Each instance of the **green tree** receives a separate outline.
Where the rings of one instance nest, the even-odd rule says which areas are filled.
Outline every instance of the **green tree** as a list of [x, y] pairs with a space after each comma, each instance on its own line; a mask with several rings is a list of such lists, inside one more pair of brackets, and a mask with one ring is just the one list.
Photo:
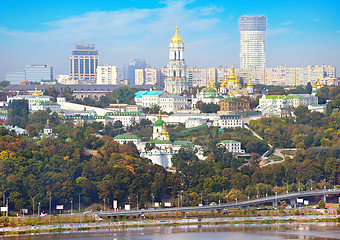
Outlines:
[[8, 109], [8, 119], [14, 126], [18, 126], [22, 128], [23, 128], [27, 125], [28, 121], [28, 112], [29, 114], [28, 105], [28, 101], [26, 100], [12, 100], [9, 102]]

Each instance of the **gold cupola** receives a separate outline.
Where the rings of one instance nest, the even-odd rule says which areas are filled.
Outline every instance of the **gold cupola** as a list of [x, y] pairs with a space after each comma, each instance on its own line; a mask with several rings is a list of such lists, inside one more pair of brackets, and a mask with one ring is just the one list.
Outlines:
[[251, 82], [251, 78], [249, 78], [249, 82], [245, 85], [249, 88], [254, 86], [253, 85]]
[[183, 43], [183, 41], [179, 34], [178, 33], [178, 28], [176, 25], [176, 29], [175, 34], [171, 39], [171, 43]]

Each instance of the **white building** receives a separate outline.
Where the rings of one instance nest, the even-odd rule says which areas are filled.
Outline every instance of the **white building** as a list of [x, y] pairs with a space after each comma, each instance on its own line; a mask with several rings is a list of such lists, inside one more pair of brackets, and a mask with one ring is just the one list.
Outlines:
[[109, 65], [106, 65], [102, 66], [97, 66], [97, 77], [96, 84], [99, 85], [118, 85], [119, 81], [119, 68], [116, 66]]
[[166, 78], [164, 82], [165, 86], [165, 91], [166, 91], [172, 94], [180, 94], [184, 91], [189, 91], [189, 83], [186, 77], [186, 66], [184, 58], [184, 43], [182, 39], [178, 33], [178, 27], [176, 27], [175, 35], [171, 39], [169, 46], [169, 62], [167, 66], [167, 71]]
[[242, 16], [239, 21], [240, 33], [240, 68], [248, 68], [252, 67], [261, 68], [265, 68], [266, 59], [265, 44], [266, 22], [267, 21], [265, 16]]
[[213, 125], [223, 129], [224, 128], [234, 128], [239, 127], [243, 128], [244, 127], [243, 122], [243, 120], [241, 116], [233, 115], [222, 115], [216, 117], [213, 123]]
[[155, 68], [147, 67], [148, 68], [140, 69], [135, 69], [135, 85], [155, 85], [160, 86], [161, 84], [161, 72], [160, 70]]
[[183, 96], [179, 96], [179, 95], [164, 93], [159, 96], [159, 105], [162, 111], [168, 112], [168, 113], [173, 111], [177, 109], [183, 109], [187, 108], [188, 102], [188, 101], [187, 97]]
[[292, 108], [293, 109], [301, 105], [307, 106], [310, 105], [314, 105], [318, 104], [318, 98], [315, 96], [308, 94], [291, 94], [289, 95], [263, 95], [259, 100], [259, 104], [256, 108], [256, 110], [261, 111], [263, 116], [264, 115], [277, 115], [281, 116], [282, 109]]
[[53, 112], [59, 113], [61, 111], [61, 107], [58, 103], [49, 101], [45, 101], [47, 102], [41, 102], [33, 104], [30, 107], [31, 112], [35, 112], [39, 110], [47, 111], [45, 110], [49, 109]]
[[120, 144], [124, 144], [130, 142], [134, 143], [136, 146], [140, 144], [141, 144], [141, 140], [138, 136], [134, 135], [118, 135], [114, 137], [114, 141], [118, 142]]
[[245, 153], [245, 151], [241, 149], [241, 142], [240, 142], [233, 140], [224, 140], [219, 143], [224, 146], [225, 146], [227, 151], [232, 153], [234, 154], [241, 153]]
[[190, 118], [186, 120], [185, 121], [185, 127], [187, 128], [191, 128], [196, 127], [202, 125], [206, 123], [206, 120], [205, 120], [201, 118]]

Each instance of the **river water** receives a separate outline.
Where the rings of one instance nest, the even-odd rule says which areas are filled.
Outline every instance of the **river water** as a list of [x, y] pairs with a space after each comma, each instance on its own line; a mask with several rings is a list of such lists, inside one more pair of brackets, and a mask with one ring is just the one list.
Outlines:
[[145, 227], [141, 228], [128, 228], [124, 229], [120, 228], [100, 229], [78, 232], [80, 231], [74, 231], [58, 233], [40, 234], [17, 236], [9, 236], [3, 237], [0, 239], [27, 240], [54, 239], [95, 240], [172, 240], [230, 240], [268, 240], [301, 239], [325, 240], [336, 239], [340, 239], [340, 224], [334, 223], [282, 223], [278, 224], [241, 224], [201, 225], [179, 226]]

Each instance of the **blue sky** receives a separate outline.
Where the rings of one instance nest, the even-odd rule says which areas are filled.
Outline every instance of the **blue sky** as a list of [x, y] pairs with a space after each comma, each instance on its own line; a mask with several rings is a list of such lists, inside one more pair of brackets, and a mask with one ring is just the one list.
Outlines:
[[168, 45], [177, 23], [181, 35], [185, 43], [185, 58], [188, 66], [206, 67], [217, 66], [239, 66], [239, 39], [238, 18], [243, 15], [265, 15], [268, 21], [267, 28], [266, 50], [267, 54], [267, 67], [273, 67], [286, 64], [288, 66], [306, 66], [310, 64], [331, 64], [340, 69], [340, 1], [335, 0], [315, 1], [253, 1], [249, 0], [237, 1], [147, 1], [127, 1], [110, 1], [102, 0], [94, 1], [84, 0], [80, 1], [10, 0], [0, 0], [0, 80], [6, 79], [4, 73], [23, 69], [25, 64], [48, 64], [53, 66], [55, 74], [68, 74], [69, 56], [76, 42], [94, 42], [100, 54], [100, 64], [123, 65], [133, 58], [144, 58], [152, 67], [161, 67], [166, 65], [168, 60]]

